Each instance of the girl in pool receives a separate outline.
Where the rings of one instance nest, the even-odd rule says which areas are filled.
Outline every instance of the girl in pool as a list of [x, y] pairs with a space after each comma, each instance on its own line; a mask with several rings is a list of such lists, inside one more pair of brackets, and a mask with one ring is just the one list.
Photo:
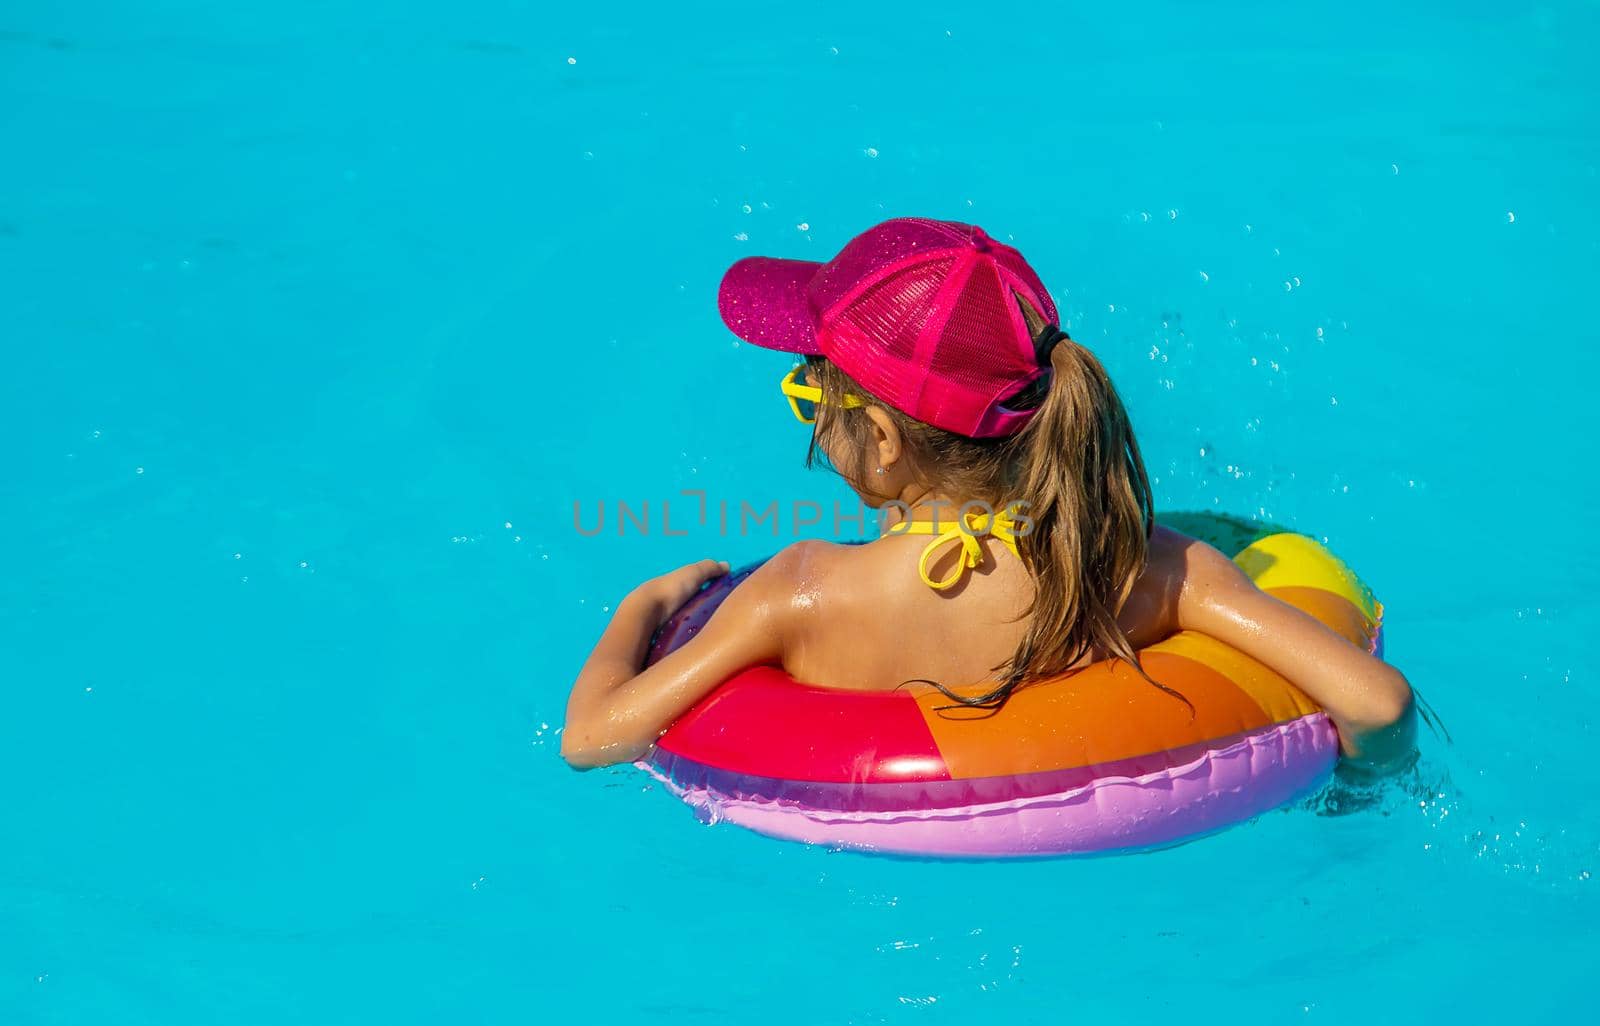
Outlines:
[[706, 559], [645, 582], [624, 598], [571, 691], [561, 753], [574, 767], [639, 760], [675, 719], [740, 669], [775, 664], [799, 680], [851, 688], [892, 689], [912, 680], [940, 684], [990, 682], [987, 694], [955, 700], [994, 708], [1018, 688], [1109, 657], [1138, 666], [1136, 651], [1181, 629], [1205, 633], [1257, 659], [1299, 686], [1325, 709], [1337, 728], [1345, 761], [1378, 770], [1402, 763], [1413, 750], [1413, 696], [1404, 676], [1297, 609], [1264, 593], [1218, 550], [1154, 523], [1150, 484], [1124, 406], [1098, 359], [1059, 329], [1054, 301], [1020, 253], [973, 226], [906, 217], [885, 222], [856, 237], [828, 264], [760, 257], [740, 260], [723, 277], [719, 306], [726, 324], [744, 341], [805, 357], [781, 385], [797, 416], [812, 425], [811, 457], [822, 456], [870, 506], [883, 510], [884, 536], [861, 546], [804, 540], [781, 551], [732, 592], [698, 635], [648, 669], [641, 669], [652, 632], [707, 581], [728, 572], [727, 564]]

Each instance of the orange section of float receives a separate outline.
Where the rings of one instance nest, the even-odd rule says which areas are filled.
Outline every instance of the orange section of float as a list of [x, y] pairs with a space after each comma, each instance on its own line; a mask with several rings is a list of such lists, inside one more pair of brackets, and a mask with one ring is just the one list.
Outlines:
[[1166, 653], [1187, 658], [1218, 671], [1251, 697], [1275, 724], [1319, 711], [1320, 707], [1285, 678], [1253, 658], [1207, 635], [1184, 631], [1144, 650], [1147, 657], [1150, 653]]
[[[1182, 655], [1147, 649], [1141, 660], [1151, 677], [1185, 696], [1193, 706], [1153, 687], [1127, 664], [1100, 662], [1068, 677], [1019, 688], [997, 712], [958, 708], [939, 711], [951, 701], [933, 688], [917, 687], [916, 698], [952, 779], [1027, 773], [1105, 763], [1229, 736], [1276, 722], [1252, 697], [1217, 670]], [[984, 688], [962, 688], [957, 693], [978, 695]]]
[[[1153, 678], [1183, 695], [1195, 708], [1150, 685], [1128, 665], [1101, 661], [1073, 675], [1020, 688], [999, 711], [938, 708], [952, 702], [933, 688], [917, 688], [915, 697], [953, 779], [996, 776], [1099, 764], [1218, 739], [1317, 713], [1320, 707], [1288, 680], [1253, 658], [1204, 635], [1184, 631], [1140, 652], [1141, 662]], [[1316, 541], [1290, 532], [1261, 537], [1236, 554], [1235, 560], [1264, 591], [1309, 614], [1355, 644], [1370, 649], [1378, 626], [1379, 608], [1365, 584]], [[962, 695], [982, 694], [986, 687], [954, 689]]]
[[1263, 589], [1268, 594], [1310, 615], [1363, 650], [1371, 650], [1376, 630], [1376, 623], [1344, 598], [1319, 588], [1289, 586]]

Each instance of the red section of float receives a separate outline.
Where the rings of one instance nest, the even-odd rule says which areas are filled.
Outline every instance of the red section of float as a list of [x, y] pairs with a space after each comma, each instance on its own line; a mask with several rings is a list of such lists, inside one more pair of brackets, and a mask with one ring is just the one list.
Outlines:
[[[916, 701], [906, 692], [850, 691], [799, 685], [780, 669], [764, 666], [743, 671], [681, 718], [658, 742], [658, 747], [715, 768], [735, 770], [743, 774], [792, 780], [869, 783], [949, 780], [949, 774]], [[863, 747], [861, 724], [872, 724], [870, 745]]]

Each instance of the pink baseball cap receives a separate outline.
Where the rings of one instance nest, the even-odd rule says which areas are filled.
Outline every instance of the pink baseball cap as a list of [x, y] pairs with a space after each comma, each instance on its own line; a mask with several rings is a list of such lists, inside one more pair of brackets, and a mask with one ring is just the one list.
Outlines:
[[1057, 308], [1038, 277], [1017, 250], [994, 240], [978, 226], [919, 218], [896, 218], [877, 225], [855, 237], [828, 263], [761, 257], [742, 258], [725, 273], [719, 292], [719, 310], [727, 326], [742, 339], [764, 348], [826, 357], [869, 392], [916, 420], [969, 437], [1003, 437], [1022, 429], [1035, 411], [1008, 408], [1004, 402], [1046, 373], [1013, 293], [1021, 296], [1051, 324], [1057, 323]]

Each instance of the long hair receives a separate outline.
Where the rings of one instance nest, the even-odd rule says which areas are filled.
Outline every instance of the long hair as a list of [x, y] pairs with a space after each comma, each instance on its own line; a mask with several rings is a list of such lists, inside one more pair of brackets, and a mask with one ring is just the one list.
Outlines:
[[[945, 695], [962, 705], [997, 709], [1021, 684], [1066, 673], [1094, 654], [1126, 661], [1151, 684], [1177, 695], [1148, 677], [1117, 617], [1145, 566], [1154, 519], [1151, 487], [1126, 409], [1103, 366], [1088, 349], [1065, 337], [1051, 349], [1049, 373], [1006, 402], [1008, 407], [1036, 411], [1022, 431], [1001, 439], [973, 439], [921, 423], [875, 399], [829, 361], [812, 357], [812, 368], [829, 400], [849, 391], [884, 409], [900, 429], [913, 468], [951, 494], [1000, 506], [1024, 500], [1031, 528], [1018, 537], [1018, 551], [1034, 585], [1026, 632], [1009, 659], [993, 668], [999, 683], [985, 694], [964, 697], [931, 680]], [[858, 466], [834, 468], [859, 488], [865, 483], [869, 424], [862, 409], [842, 409], [836, 402], [819, 406], [808, 464], [816, 462], [822, 438], [843, 440], [842, 449], [860, 454]], [[1052, 327], [1020, 295], [1016, 300], [1036, 341]]]

